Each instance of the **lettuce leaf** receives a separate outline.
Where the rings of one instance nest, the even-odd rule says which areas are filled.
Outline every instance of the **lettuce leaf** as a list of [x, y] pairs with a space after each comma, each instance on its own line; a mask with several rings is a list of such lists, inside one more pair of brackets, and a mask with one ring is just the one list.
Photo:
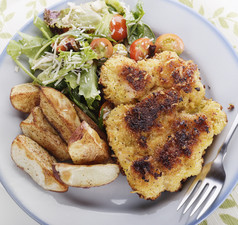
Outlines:
[[94, 29], [98, 26], [102, 19], [104, 15], [109, 14], [107, 5], [106, 4], [103, 0], [98, 0], [94, 2], [83, 3], [85, 4], [76, 5], [72, 3], [69, 3], [70, 7], [62, 10], [58, 11], [45, 10], [44, 17], [46, 23], [52, 28], [59, 28], [57, 29], [66, 28], [81, 28]]
[[14, 40], [11, 40], [8, 45], [7, 47], [7, 51], [8, 55], [10, 55], [13, 59], [17, 59], [22, 53], [22, 45], [18, 42]]
[[78, 81], [78, 76], [75, 74], [71, 72], [70, 74], [69, 72], [69, 74], [65, 76], [65, 80], [69, 85], [72, 89], [74, 89], [78, 87], [79, 85], [77, 81]]
[[81, 73], [80, 83], [79, 94], [80, 95], [84, 96], [85, 99], [89, 108], [93, 110], [93, 106], [92, 105], [95, 100], [99, 100], [101, 99], [100, 95], [100, 91], [98, 89], [98, 80], [96, 72], [97, 67], [94, 63], [88, 70], [83, 70]]
[[95, 32], [96, 35], [101, 35], [106, 37], [110, 37], [111, 32], [110, 29], [110, 23], [113, 17], [113, 14], [108, 14], [104, 15], [100, 23], [99, 23]]
[[16, 58], [22, 54], [26, 55], [29, 58], [33, 58], [46, 42], [46, 39], [38, 37], [30, 36], [30, 35], [19, 32], [19, 35], [23, 38], [19, 41], [11, 40], [7, 48], [7, 52], [11, 57], [16, 59]]
[[43, 36], [47, 38], [49, 40], [53, 35], [53, 34], [50, 29], [48, 25], [42, 20], [37, 16], [35, 16], [34, 19], [33, 24], [42, 32]]
[[150, 27], [141, 21], [141, 20], [145, 13], [143, 9], [143, 5], [141, 1], [139, 0], [134, 11], [129, 11], [127, 10], [124, 16], [126, 20], [127, 30], [127, 35], [128, 43], [131, 44], [136, 40], [143, 37], [146, 37], [153, 40], [152, 41], [156, 40], [155, 39], [155, 36]]
[[105, 2], [109, 8], [109, 12], [114, 13], [116, 12], [120, 14], [120, 15], [124, 15], [125, 11], [125, 10], [122, 4], [117, 0], [105, 0]]

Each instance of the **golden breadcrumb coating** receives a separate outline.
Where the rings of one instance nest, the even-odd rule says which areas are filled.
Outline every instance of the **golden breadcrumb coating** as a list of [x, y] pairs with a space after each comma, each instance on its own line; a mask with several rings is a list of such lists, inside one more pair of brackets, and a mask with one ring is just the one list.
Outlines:
[[140, 69], [135, 61], [127, 57], [120, 55], [114, 55], [102, 66], [101, 70], [99, 83], [103, 85], [104, 98], [110, 101], [116, 105], [130, 103], [134, 103], [138, 99], [142, 97], [150, 91], [154, 84], [151, 75], [147, 74], [146, 71]]
[[204, 107], [194, 114], [190, 114], [183, 111], [177, 111], [176, 98], [169, 93], [163, 94], [159, 92], [134, 105], [121, 105], [115, 108], [110, 114], [105, 123], [109, 142], [119, 162], [127, 177], [129, 183], [133, 190], [145, 199], [155, 199], [165, 190], [173, 192], [179, 190], [182, 180], [199, 173], [202, 167], [203, 159], [202, 157], [206, 149], [212, 142], [213, 136], [221, 132], [226, 123], [226, 115], [221, 109], [219, 104], [211, 100], [204, 100]]
[[[201, 171], [203, 160], [203, 156], [208, 146], [212, 143], [214, 135], [220, 134], [227, 122], [226, 114], [222, 111], [222, 107], [216, 102], [210, 99], [205, 99], [205, 90], [200, 80], [199, 72], [197, 66], [191, 60], [186, 61], [176, 55], [175, 53], [166, 51], [156, 55], [155, 58], [134, 62], [134, 67], [138, 67], [140, 71], [145, 71], [151, 82], [144, 85], [144, 95], [135, 93], [120, 101], [120, 93], [130, 84], [115, 78], [121, 76], [121, 70], [114, 69], [114, 73], [106, 73], [114, 68], [120, 68], [116, 65], [116, 59], [120, 58], [120, 67], [124, 62], [132, 61], [125, 57], [113, 57], [107, 61], [105, 65], [102, 69], [100, 80], [104, 87], [105, 98], [117, 105], [110, 113], [105, 123], [109, 144], [117, 157], [118, 161], [126, 175], [129, 183], [133, 190], [145, 199], [155, 199], [164, 191], [174, 192], [180, 188], [181, 182], [191, 176], [197, 175]], [[115, 84], [109, 82], [110, 78], [104, 78], [113, 74]], [[118, 94], [114, 99], [114, 93]], [[109, 94], [112, 89], [113, 93]]]
[[186, 61], [179, 57], [173, 52], [166, 51], [156, 55], [152, 59], [142, 60], [137, 62], [127, 57], [120, 55], [116, 55], [110, 58], [102, 67], [99, 81], [103, 86], [104, 98], [116, 105], [122, 104], [135, 103], [143, 98], [152, 91], [159, 89], [164, 90], [173, 88], [179, 92], [181, 100], [180, 105], [181, 108], [192, 112], [204, 97], [205, 95], [205, 90], [200, 80], [199, 72], [196, 64], [194, 64], [191, 60]]

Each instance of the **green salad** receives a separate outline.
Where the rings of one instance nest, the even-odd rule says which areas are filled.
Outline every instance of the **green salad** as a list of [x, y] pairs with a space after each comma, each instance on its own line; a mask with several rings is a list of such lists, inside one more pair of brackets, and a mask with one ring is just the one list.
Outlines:
[[[144, 14], [142, 1], [138, 1], [135, 9], [131, 10], [124, 3], [117, 0], [97, 0], [97, 1], [80, 4], [68, 3], [68, 8], [60, 10], [51, 10], [45, 9], [43, 20], [36, 16], [34, 18], [34, 24], [41, 32], [41, 36], [34, 36], [19, 32], [19, 40], [11, 40], [7, 48], [7, 52], [21, 69], [30, 76], [35, 84], [52, 87], [60, 91], [66, 95], [88, 115], [101, 127], [102, 119], [98, 116], [103, 101], [98, 82], [100, 68], [107, 59], [116, 53], [130, 57], [136, 61], [145, 58], [153, 56], [155, 52], [163, 50], [161, 46], [162, 41], [155, 40], [155, 36], [148, 25], [141, 20]], [[175, 41], [173, 36], [166, 40], [167, 48], [171, 47], [171, 43]], [[25, 67], [26, 57], [30, 67]]]

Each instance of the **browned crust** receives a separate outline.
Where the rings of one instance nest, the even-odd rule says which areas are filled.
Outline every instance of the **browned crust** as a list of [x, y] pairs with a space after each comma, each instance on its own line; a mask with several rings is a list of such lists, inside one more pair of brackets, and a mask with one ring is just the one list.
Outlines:
[[179, 120], [175, 120], [172, 126], [173, 134], [170, 135], [162, 148], [157, 150], [156, 155], [157, 160], [167, 169], [171, 169], [181, 162], [180, 161], [179, 157], [183, 155], [183, 156], [190, 157], [192, 154], [193, 147], [198, 141], [198, 136], [203, 132], [209, 133], [209, 127], [206, 121], [206, 117], [203, 115], [192, 121]]
[[146, 72], [135, 67], [126, 65], [126, 66], [123, 67], [121, 72], [120, 75], [121, 76], [128, 81], [128, 82], [131, 87], [132, 88], [137, 91], [143, 91], [147, 83], [146, 74]]
[[[64, 140], [67, 144], [72, 134], [80, 124], [80, 120], [79, 119], [76, 111], [69, 99], [60, 92], [52, 88], [46, 87], [41, 87], [40, 92], [40, 106], [45, 116], [50, 123], [59, 134], [63, 140]], [[57, 107], [59, 106], [55, 104], [55, 103], [52, 98], [54, 97], [54, 92], [60, 96], [67, 101], [69, 107], [71, 108], [67, 109], [70, 111], [70, 120], [65, 118], [58, 111]], [[49, 92], [48, 94], [47, 89], [51, 89], [54, 91], [53, 93]]]
[[175, 61], [177, 62], [171, 61], [169, 65], [169, 67], [174, 68], [171, 74], [172, 77], [174, 82], [175, 86], [176, 89], [181, 90], [181, 89], [186, 93], [188, 93], [192, 91], [192, 85], [194, 82], [194, 74], [196, 70], [197, 72], [197, 65], [191, 62], [186, 66], [185, 66], [178, 64], [181, 61]]
[[[169, 113], [175, 106], [175, 105], [179, 100], [178, 95], [176, 91], [170, 90], [171, 91], [163, 92], [158, 92], [154, 93], [147, 98], [136, 104], [135, 107], [131, 108], [127, 113], [125, 117], [125, 120], [130, 130], [137, 133], [140, 132], [148, 132], [152, 127], [156, 125], [155, 123], [156, 120], [161, 113]], [[158, 124], [157, 124], [158, 127], [160, 125]]]
[[162, 172], [156, 171], [154, 171], [154, 168], [151, 162], [151, 157], [147, 156], [146, 156], [141, 159], [137, 160], [133, 162], [132, 167], [136, 173], [138, 173], [145, 182], [149, 182], [148, 178], [147, 180], [146, 178], [146, 174], [150, 174], [151, 175], [156, 179], [162, 176]]
[[[26, 83], [25, 86], [25, 90], [29, 90], [26, 92], [25, 93], [22, 89], [21, 91], [23, 92], [18, 92], [21, 90], [16, 91], [16, 93], [15, 94], [15, 89], [18, 89], [18, 85], [12, 88], [10, 94], [10, 101], [13, 107], [17, 110], [24, 113], [30, 113], [32, 109], [40, 104], [40, 97], [39, 92], [40, 88], [36, 85], [32, 85], [32, 87], [27, 87], [28, 83]], [[24, 86], [24, 85], [25, 84], [21, 85]], [[35, 87], [35, 91], [34, 89]]]

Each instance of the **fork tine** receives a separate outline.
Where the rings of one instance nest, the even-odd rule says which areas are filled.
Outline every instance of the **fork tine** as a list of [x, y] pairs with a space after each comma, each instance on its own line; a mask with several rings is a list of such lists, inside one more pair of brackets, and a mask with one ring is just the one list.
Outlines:
[[200, 198], [198, 203], [197, 204], [194, 208], [190, 215], [191, 216], [195, 213], [202, 204], [206, 199], [211, 192], [214, 187], [215, 186], [209, 185], [208, 186], [208, 187], [205, 192], [205, 194], [204, 192], [201, 198]]
[[178, 210], [180, 209], [191, 195], [194, 190], [201, 181], [194, 180], [193, 182], [186, 192], [184, 197], [180, 203], [177, 209]]
[[198, 220], [206, 211], [212, 204], [216, 199], [220, 192], [222, 188], [222, 186], [217, 187], [219, 186], [217, 186], [214, 192], [206, 204], [201, 211], [197, 217]]
[[207, 183], [203, 182], [202, 182], [195, 194], [188, 204], [183, 212], [184, 215], [189, 209], [201, 193], [204, 189]]

